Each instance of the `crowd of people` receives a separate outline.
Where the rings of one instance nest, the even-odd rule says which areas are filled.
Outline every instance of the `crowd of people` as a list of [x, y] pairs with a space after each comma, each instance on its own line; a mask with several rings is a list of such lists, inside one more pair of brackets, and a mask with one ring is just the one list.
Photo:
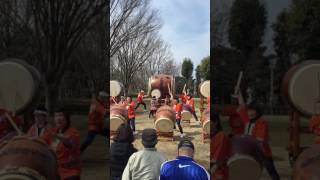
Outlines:
[[155, 180], [153, 179], [168, 180], [182, 179], [187, 180], [208, 180], [211, 178], [205, 168], [195, 162], [193, 158], [195, 150], [193, 143], [187, 139], [182, 139], [179, 143], [177, 149], [177, 158], [174, 160], [167, 161], [167, 159], [161, 152], [157, 151], [156, 146], [158, 142], [156, 129], [147, 128], [142, 131], [142, 136], [141, 141], [144, 147], [143, 149], [138, 151], [133, 145], [134, 137], [130, 125], [122, 124], [117, 130], [110, 148], [110, 168], [112, 180], [135, 180], [146, 179]]

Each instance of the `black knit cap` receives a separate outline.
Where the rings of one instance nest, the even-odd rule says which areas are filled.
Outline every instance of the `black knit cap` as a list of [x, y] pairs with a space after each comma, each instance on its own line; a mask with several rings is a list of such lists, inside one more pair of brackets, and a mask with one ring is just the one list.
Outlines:
[[184, 139], [180, 141], [178, 145], [178, 149], [182, 148], [183, 147], [188, 147], [194, 150], [194, 145], [191, 141], [187, 139]]
[[142, 144], [147, 147], [151, 147], [156, 145], [157, 141], [157, 133], [155, 129], [149, 128], [147, 128], [143, 130], [142, 135]]

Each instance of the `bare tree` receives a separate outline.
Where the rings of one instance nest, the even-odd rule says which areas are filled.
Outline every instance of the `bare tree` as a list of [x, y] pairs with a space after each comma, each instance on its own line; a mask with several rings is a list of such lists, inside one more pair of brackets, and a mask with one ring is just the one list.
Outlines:
[[181, 69], [181, 64], [177, 64], [173, 59], [171, 60], [170, 60], [164, 63], [164, 64], [161, 69], [161, 73], [165, 74], [169, 74], [174, 76], [178, 76], [181, 74], [178, 72], [182, 72], [180, 71]]
[[111, 27], [110, 34], [110, 57], [113, 57], [127, 41], [134, 39], [142, 35], [147, 35], [147, 34], [156, 30], [160, 28], [161, 24], [159, 23], [158, 14], [156, 10], [150, 8], [150, 0], [111, 0], [110, 5], [110, 29]]

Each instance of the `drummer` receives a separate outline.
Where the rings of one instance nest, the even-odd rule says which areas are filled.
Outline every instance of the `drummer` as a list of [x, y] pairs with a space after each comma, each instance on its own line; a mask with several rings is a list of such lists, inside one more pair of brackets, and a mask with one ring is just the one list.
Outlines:
[[121, 96], [120, 102], [118, 104], [121, 106], [126, 107], [127, 106], [127, 102], [125, 96]]
[[195, 108], [193, 96], [189, 93], [187, 96], [186, 100], [186, 104], [190, 106], [191, 108], [191, 112], [194, 117], [196, 121], [199, 121], [195, 111]]
[[141, 104], [145, 107], [144, 108], [146, 112], [146, 104], [143, 100], [144, 96], [145, 98], [144, 91], [145, 90], [140, 90], [139, 94], [138, 92], [137, 100], [137, 104], [135, 108], [135, 111]]
[[231, 143], [229, 137], [224, 134], [226, 133], [223, 132], [221, 124], [219, 115], [216, 113], [214, 113], [214, 117], [212, 122], [211, 134], [210, 155], [211, 160], [210, 164], [211, 168], [211, 179], [216, 180], [227, 180], [228, 178], [228, 169], [227, 162], [230, 157], [231, 153]]
[[12, 119], [16, 124], [18, 128], [21, 124], [22, 121], [21, 120], [18, 116], [13, 116], [12, 113], [9, 112], [3, 109], [0, 109], [0, 144], [3, 140], [7, 140], [16, 135], [17, 133], [13, 126], [12, 126], [10, 122], [7, 118], [5, 114], [8, 113], [12, 118]]
[[171, 100], [170, 95], [166, 95], [164, 102], [165, 105], [171, 106]]
[[89, 145], [91, 145], [94, 140], [96, 135], [100, 134], [104, 136], [108, 135], [107, 129], [103, 128], [103, 120], [105, 115], [107, 111], [107, 99], [108, 95], [106, 92], [100, 91], [97, 98], [93, 97], [90, 108], [88, 119], [88, 131], [87, 136], [84, 142], [82, 143], [81, 148], [81, 152], [84, 152]]
[[314, 142], [314, 144], [320, 144], [320, 115], [316, 115], [312, 116], [312, 117], [310, 121], [309, 126], [311, 133], [314, 133], [312, 134], [316, 135]]
[[149, 118], [150, 119], [151, 114], [154, 119], [154, 115], [156, 114], [158, 104], [158, 100], [157, 100], [156, 96], [153, 96], [150, 103], [150, 107]]
[[130, 125], [133, 131], [133, 134], [137, 134], [137, 132], [135, 130], [135, 104], [131, 97], [127, 97], [127, 103], [126, 108], [128, 112], [128, 122]]
[[277, 180], [280, 179], [280, 178], [274, 164], [272, 156], [272, 152], [268, 140], [269, 142], [269, 133], [267, 121], [262, 118], [262, 110], [260, 106], [258, 104], [254, 103], [250, 103], [248, 107], [247, 107], [241, 92], [239, 90], [238, 99], [239, 107], [237, 111], [239, 112], [240, 118], [245, 124], [245, 132], [243, 133], [250, 135], [256, 139], [259, 143], [264, 155], [264, 165], [269, 174], [273, 180]]
[[49, 130], [50, 136], [50, 145], [57, 155], [59, 167], [59, 172], [61, 180], [79, 180], [80, 178], [81, 169], [80, 148], [80, 135], [79, 131], [71, 126], [70, 114], [66, 111], [61, 108], [56, 110], [55, 110], [54, 114], [55, 128]]
[[48, 121], [47, 120], [48, 114], [47, 110], [44, 106], [40, 106], [36, 108], [34, 112], [35, 123], [30, 127], [27, 133], [28, 136], [42, 139], [43, 140], [47, 143], [49, 143], [49, 139], [48, 133], [49, 133], [47, 125], [48, 125]]
[[[178, 126], [180, 133], [180, 137], [182, 138], [186, 135], [183, 133], [183, 129], [181, 125], [181, 117], [182, 119], [181, 113], [183, 109], [182, 106], [183, 105], [179, 103], [179, 98], [177, 97], [173, 98], [173, 96], [171, 92], [170, 93], [170, 94], [172, 98], [172, 106], [175, 112], [176, 116], [176, 122]], [[175, 124], [174, 126], [174, 130], [176, 128]]]

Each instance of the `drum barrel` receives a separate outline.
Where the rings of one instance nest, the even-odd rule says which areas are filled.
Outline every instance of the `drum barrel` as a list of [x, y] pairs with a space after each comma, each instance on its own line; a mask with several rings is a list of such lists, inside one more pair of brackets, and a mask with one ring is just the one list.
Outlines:
[[114, 105], [110, 107], [110, 130], [115, 132], [122, 123], [127, 123], [128, 117], [128, 113], [126, 108], [120, 105]]
[[[155, 118], [155, 125], [157, 130], [163, 132], [168, 132], [172, 131], [174, 123], [175, 123], [175, 112], [174, 112], [172, 107], [165, 105], [163, 106], [162, 106], [157, 110]], [[158, 125], [161, 124], [163, 125]]]
[[166, 97], [168, 95], [170, 95], [168, 87], [169, 86], [172, 93], [174, 94], [175, 87], [174, 86], [174, 77], [169, 75], [161, 74], [157, 75], [155, 75], [150, 77], [149, 79], [148, 88], [148, 95], [151, 96], [151, 92], [158, 89], [161, 93], [161, 96], [156, 98], [160, 98], [162, 99]]

